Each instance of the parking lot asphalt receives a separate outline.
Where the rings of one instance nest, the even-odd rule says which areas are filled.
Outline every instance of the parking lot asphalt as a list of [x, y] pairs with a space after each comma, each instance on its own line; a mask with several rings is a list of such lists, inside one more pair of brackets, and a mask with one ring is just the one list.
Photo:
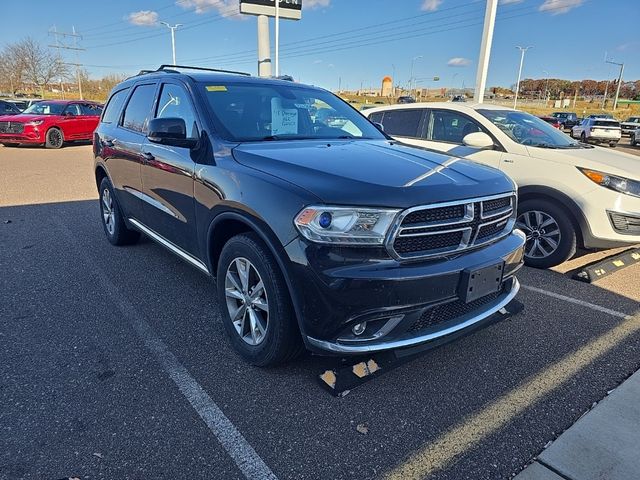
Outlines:
[[0, 416], [0, 479], [103, 478], [107, 479], [210, 478], [350, 479], [365, 478], [505, 479], [514, 475], [607, 393], [640, 368], [640, 328], [639, 267], [629, 267], [593, 284], [578, 283], [560, 269], [551, 272], [525, 268], [520, 274], [522, 313], [426, 354], [368, 382], [339, 399], [321, 389], [316, 377], [340, 360], [307, 355], [289, 365], [267, 370], [247, 366], [234, 354], [221, 328], [212, 281], [147, 239], [132, 247], [114, 248], [106, 241], [99, 219], [90, 146], [71, 146], [58, 151], [29, 148], [0, 148]]

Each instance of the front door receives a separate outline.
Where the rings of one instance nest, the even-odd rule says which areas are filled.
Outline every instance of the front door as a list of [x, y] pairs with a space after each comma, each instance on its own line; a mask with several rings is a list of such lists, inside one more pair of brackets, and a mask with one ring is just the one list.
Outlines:
[[[142, 182], [144, 190], [143, 223], [148, 227], [175, 245], [193, 256], [198, 257], [195, 219], [194, 180], [195, 163], [192, 157], [192, 150], [187, 148], [156, 144], [146, 141], [142, 149], [144, 160], [142, 171]], [[153, 118], [182, 118], [187, 126], [187, 137], [198, 139], [201, 128], [187, 90], [181, 83], [163, 83]]]

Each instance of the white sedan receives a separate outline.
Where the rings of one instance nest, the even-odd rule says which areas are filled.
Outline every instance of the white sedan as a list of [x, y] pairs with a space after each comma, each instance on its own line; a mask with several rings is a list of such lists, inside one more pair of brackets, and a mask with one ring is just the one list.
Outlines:
[[519, 186], [518, 226], [527, 236], [525, 260], [528, 265], [543, 268], [554, 266], [572, 257], [579, 245], [586, 248], [603, 248], [640, 243], [640, 158], [631, 155], [577, 142], [533, 115], [503, 107], [484, 104], [421, 103], [380, 107], [363, 112], [372, 122], [380, 124], [386, 133], [407, 144], [430, 149], [482, 163], [502, 170], [512, 177]]

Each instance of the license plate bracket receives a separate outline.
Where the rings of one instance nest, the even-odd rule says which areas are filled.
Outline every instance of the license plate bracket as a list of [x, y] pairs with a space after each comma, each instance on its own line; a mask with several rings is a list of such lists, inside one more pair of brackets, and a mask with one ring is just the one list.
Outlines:
[[461, 279], [459, 289], [459, 296], [466, 304], [480, 298], [498, 291], [502, 282], [504, 270], [504, 262], [492, 264], [464, 270], [461, 275]]

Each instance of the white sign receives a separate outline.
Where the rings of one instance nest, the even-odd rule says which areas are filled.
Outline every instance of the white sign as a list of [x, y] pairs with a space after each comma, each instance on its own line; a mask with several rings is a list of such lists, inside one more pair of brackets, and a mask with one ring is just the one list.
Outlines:
[[[258, 15], [263, 15], [275, 17], [275, 0], [240, 0], [240, 12], [245, 14]], [[301, 19], [302, 7], [302, 0], [279, 0], [280, 2], [279, 14], [280, 18], [297, 20]]]

